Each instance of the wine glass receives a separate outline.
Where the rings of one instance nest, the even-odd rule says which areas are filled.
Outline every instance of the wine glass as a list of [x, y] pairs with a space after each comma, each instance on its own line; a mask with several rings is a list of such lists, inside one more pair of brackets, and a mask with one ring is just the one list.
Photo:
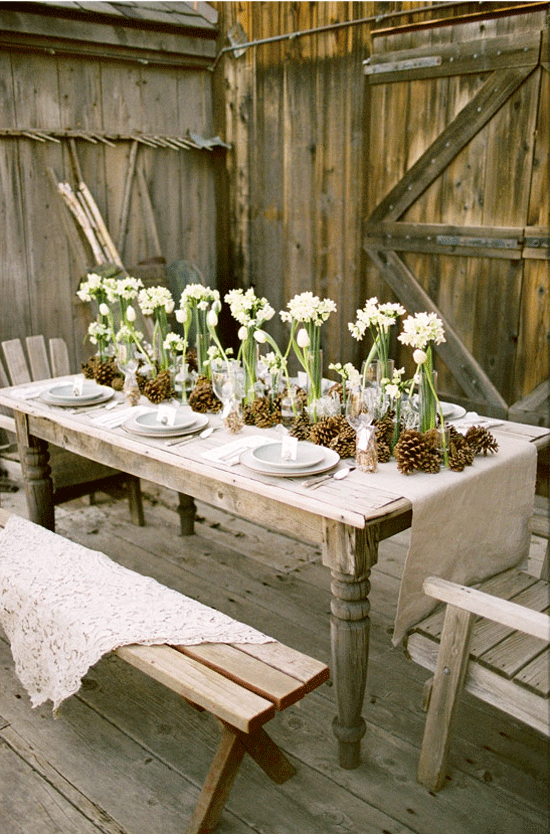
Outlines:
[[368, 472], [376, 472], [378, 467], [376, 443], [376, 431], [373, 422], [375, 417], [377, 402], [377, 391], [371, 387], [360, 386], [349, 390], [346, 401], [346, 419], [348, 423], [356, 432], [356, 464], [359, 469]]
[[225, 427], [232, 433], [236, 433], [242, 429], [244, 425], [241, 405], [245, 389], [245, 373], [240, 363], [235, 360], [229, 360], [225, 362], [216, 362], [211, 365], [211, 380], [214, 393], [223, 404], [222, 415]]

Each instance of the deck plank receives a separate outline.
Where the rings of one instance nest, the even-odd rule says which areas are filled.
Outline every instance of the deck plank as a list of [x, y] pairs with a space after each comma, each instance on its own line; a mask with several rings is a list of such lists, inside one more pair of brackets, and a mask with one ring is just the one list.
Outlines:
[[[390, 635], [406, 541], [402, 535], [382, 543], [379, 562], [372, 574], [371, 651], [365, 708], [367, 729], [360, 768], [345, 772], [337, 766], [336, 744], [330, 726], [335, 711], [333, 687], [326, 683], [301, 702], [274, 716], [269, 732], [297, 767], [297, 775], [282, 786], [272, 785], [252, 762], [245, 759], [220, 825], [219, 834], [252, 834], [253, 829], [275, 834], [385, 831], [394, 834], [446, 834], [459, 830], [463, 834], [513, 834], [524, 829], [533, 834], [547, 834], [548, 740], [469, 696], [464, 697], [452, 752], [450, 779], [437, 798], [416, 783], [416, 767], [425, 717], [420, 708], [422, 688], [428, 673], [391, 646]], [[218, 728], [211, 718], [190, 708], [176, 695], [116, 657], [104, 658], [88, 673], [79, 694], [64, 704], [55, 722], [48, 706], [33, 711], [13, 674], [13, 665], [5, 643], [0, 643], [4, 686], [0, 710], [5, 718], [3, 733], [17, 733], [24, 741], [23, 760], [39, 754], [53, 771], [37, 771], [36, 799], [56, 771], [64, 781], [60, 802], [71, 801], [69, 785], [127, 834], [143, 834], [143, 830], [180, 834], [191, 811], [218, 740]], [[125, 504], [100, 497], [98, 506], [88, 507], [84, 499], [64, 506], [58, 513], [58, 531], [93, 548], [102, 549], [119, 562], [217, 608], [297, 649], [329, 663], [329, 573], [320, 564], [317, 548], [271, 532], [264, 537], [260, 527], [200, 505], [197, 535], [184, 539], [178, 536], [177, 496], [167, 491], [146, 500], [147, 526], [136, 532], [128, 522]], [[50, 833], [23, 816], [10, 834]], [[3, 506], [13, 501], [24, 507], [24, 495], [2, 495]], [[64, 834], [90, 834], [85, 826], [60, 831]], [[93, 821], [90, 832], [112, 830]]]

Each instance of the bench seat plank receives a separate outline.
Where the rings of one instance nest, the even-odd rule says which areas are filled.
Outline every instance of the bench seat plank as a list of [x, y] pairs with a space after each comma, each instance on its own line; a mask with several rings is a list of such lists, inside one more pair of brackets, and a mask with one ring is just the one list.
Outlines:
[[550, 659], [548, 651], [540, 654], [519, 672], [515, 677], [516, 682], [524, 686], [531, 691], [538, 693], [548, 700], [550, 696]]
[[250, 655], [304, 683], [308, 693], [330, 678], [330, 670], [324, 663], [301, 652], [278, 642], [270, 642], [261, 644], [241, 644], [237, 647], [243, 652]]
[[138, 645], [119, 647], [115, 654], [198, 706], [207, 710], [217, 717], [245, 733], [251, 733], [275, 716], [275, 708], [272, 703], [208, 668], [201, 663], [182, 654], [169, 646], [161, 645], [148, 646]]
[[173, 646], [179, 651], [189, 657], [193, 658], [231, 680], [274, 703], [277, 710], [282, 710], [301, 699], [307, 691], [303, 683], [276, 669], [260, 660], [240, 651], [238, 646], [218, 643], [211, 643], [194, 646]]

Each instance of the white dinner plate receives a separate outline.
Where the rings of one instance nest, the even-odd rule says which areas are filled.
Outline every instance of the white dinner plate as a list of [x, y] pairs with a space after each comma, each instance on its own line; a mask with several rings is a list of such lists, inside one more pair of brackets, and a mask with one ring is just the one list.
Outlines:
[[124, 424], [124, 428], [130, 432], [139, 436], [145, 437], [162, 439], [192, 434], [204, 428], [208, 423], [208, 415], [197, 413], [192, 423], [182, 428], [168, 427], [164, 427], [165, 430], [161, 432], [138, 427], [135, 422], [135, 418], [131, 418]]
[[279, 442], [272, 442], [258, 447], [252, 450], [252, 454], [255, 460], [260, 463], [268, 465], [273, 468], [289, 470], [296, 469], [301, 469], [315, 465], [323, 461], [325, 456], [323, 447], [307, 442], [298, 442], [296, 452], [296, 459], [291, 460], [283, 459], [281, 455], [283, 443]]
[[[96, 394], [93, 396], [69, 396], [65, 398], [51, 394], [51, 389], [43, 392], [40, 397], [43, 401], [50, 405], [54, 405], [62, 407], [89, 406], [93, 406], [105, 402], [113, 397], [115, 393], [114, 389], [107, 386], [99, 386], [95, 383], [93, 383], [96, 389]], [[69, 386], [72, 392], [72, 385]]]
[[443, 416], [444, 418], [449, 420], [458, 419], [462, 417], [466, 414], [466, 409], [463, 407], [452, 403], [446, 402], [441, 402], [440, 404], [442, 408]]
[[241, 464], [255, 472], [272, 477], [284, 477], [297, 478], [326, 472], [333, 468], [338, 464], [340, 457], [338, 453], [325, 447], [319, 447], [323, 452], [323, 459], [319, 463], [297, 470], [291, 470], [270, 466], [269, 464], [261, 463], [253, 457], [253, 449], [248, 449], [242, 452], [239, 460]]
[[153, 409], [142, 412], [133, 418], [134, 424], [136, 429], [146, 430], [155, 433], [163, 434], [171, 430], [179, 430], [187, 428], [196, 422], [197, 414], [188, 408], [181, 408], [176, 411], [174, 422], [170, 424], [159, 422], [157, 418], [158, 413], [158, 409]]

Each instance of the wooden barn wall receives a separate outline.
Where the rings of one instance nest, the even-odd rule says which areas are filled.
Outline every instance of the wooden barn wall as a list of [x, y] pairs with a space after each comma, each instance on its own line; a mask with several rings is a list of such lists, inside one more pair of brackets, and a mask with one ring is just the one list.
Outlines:
[[[397, 108], [386, 90], [369, 91], [362, 64], [375, 48], [382, 49], [381, 38], [371, 40], [371, 30], [421, 21], [418, 12], [414, 17], [401, 16], [249, 47], [241, 57], [225, 55], [217, 68], [217, 89], [224, 89], [224, 109], [216, 116], [233, 148], [227, 157], [230, 193], [230, 235], [235, 283], [253, 287], [280, 310], [295, 293], [306, 290], [335, 299], [339, 310], [322, 329], [326, 360], [360, 362], [369, 346], [352, 340], [347, 325], [368, 296], [377, 295], [381, 301], [397, 299], [363, 249], [363, 223], [375, 205], [485, 79], [471, 74], [454, 85], [442, 79], [429, 86], [413, 82]], [[548, 260], [509, 260], [404, 254], [405, 261], [420, 273], [424, 287], [456, 328], [465, 345], [510, 406], [548, 377]], [[424, 221], [482, 224], [492, 210], [494, 225], [547, 225], [548, 71], [538, 68], [538, 82], [534, 78], [500, 115], [500, 133], [493, 123], [468, 149], [469, 158], [459, 162], [468, 178], [459, 183], [457, 168], [448, 170], [409, 216]], [[223, 36], [240, 23], [247, 42], [421, 6], [417, 3], [302, 2], [216, 2]], [[473, 38], [518, 32], [541, 25], [545, 11], [470, 23], [466, 33]], [[449, 26], [407, 33], [391, 39], [391, 50], [448, 38]], [[480, 11], [480, 4], [467, 3], [425, 13], [424, 18], [458, 17]], [[465, 393], [440, 362], [443, 389], [457, 399]], [[273, 321], [272, 332], [284, 339], [282, 325]], [[480, 187], [492, 205], [483, 210]], [[545, 73], [540, 100], [534, 90]], [[484, 3], [483, 12], [504, 5]], [[409, 359], [403, 350], [398, 357], [402, 364]], [[383, 153], [372, 156], [377, 141]]]
[[[116, 134], [150, 134], [185, 136], [189, 129], [205, 137], [212, 137], [212, 75], [205, 70], [94, 59], [4, 49], [0, 51], [0, 123], [2, 128], [55, 130], [77, 129]], [[46, 170], [52, 168], [58, 181], [65, 180], [75, 186], [67, 140], [40, 142], [26, 137], [4, 137], [0, 137], [1, 222], [2, 236], [0, 278], [0, 340], [42, 333], [47, 337], [63, 336], [67, 341], [74, 364], [90, 349], [82, 347], [90, 311], [74, 297], [84, 265], [73, 255], [62, 220], [64, 205], [52, 186]], [[181, 259], [194, 262], [209, 280], [217, 280], [215, 180], [213, 154], [204, 150], [176, 150], [138, 145], [136, 172], [142, 169], [152, 208], [152, 216], [146, 212], [137, 174], [133, 179], [127, 235], [121, 255], [127, 269], [159, 254], [168, 264]], [[116, 141], [113, 146], [76, 139], [76, 146], [83, 176], [116, 244], [130, 150], [130, 141]], [[84, 266], [95, 267], [88, 245], [89, 263]]]

